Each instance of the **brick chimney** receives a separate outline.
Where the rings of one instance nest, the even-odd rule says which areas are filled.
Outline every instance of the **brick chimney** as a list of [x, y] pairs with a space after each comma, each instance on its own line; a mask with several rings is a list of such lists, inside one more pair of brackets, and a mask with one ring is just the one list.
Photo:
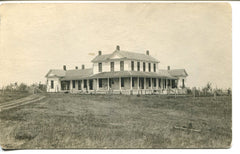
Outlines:
[[76, 66], [75, 68], [77, 71], [78, 67], [78, 66]]
[[118, 50], [120, 50], [120, 46], [118, 44], [116, 47], [116, 50], [120, 51]]
[[102, 51], [98, 51], [98, 55], [102, 55]]
[[67, 71], [66, 70], [66, 65], [63, 65], [63, 70]]
[[170, 66], [168, 66], [167, 69], [170, 70]]
[[85, 69], [85, 65], [82, 65], [82, 69]]
[[147, 50], [146, 53], [146, 55], [149, 55], [149, 50]]

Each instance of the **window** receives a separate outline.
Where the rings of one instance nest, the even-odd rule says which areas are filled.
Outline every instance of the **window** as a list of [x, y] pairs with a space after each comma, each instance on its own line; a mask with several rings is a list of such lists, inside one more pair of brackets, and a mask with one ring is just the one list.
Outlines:
[[98, 71], [101, 72], [102, 72], [102, 63], [98, 63]]
[[151, 77], [149, 80], [149, 87], [151, 87]]
[[54, 82], [55, 81], [51, 80], [51, 89], [55, 88], [54, 87]]
[[124, 61], [120, 61], [120, 71], [124, 71]]
[[148, 64], [149, 70], [150, 73], [151, 71], [151, 63]]
[[159, 79], [159, 86], [161, 89], [161, 79]]
[[145, 73], [146, 65], [145, 67], [145, 62], [143, 62], [143, 70]]
[[156, 72], [156, 64], [153, 65], [154, 68], [154, 72]]
[[153, 78], [153, 86], [156, 87], [156, 78]]
[[182, 78], [182, 87], [185, 88], [184, 78], [183, 80]]
[[132, 78], [132, 87], [134, 87], [134, 78]]
[[81, 81], [79, 79], [78, 84], [78, 90], [81, 90]]
[[87, 88], [87, 80], [84, 80], [84, 88]]
[[111, 64], [111, 72], [115, 71], [114, 70], [114, 62], [111, 62], [110, 66]]
[[137, 62], [137, 70], [140, 71], [140, 62]]
[[72, 83], [72, 87], [75, 88], [75, 80], [73, 80]]
[[99, 88], [102, 88], [102, 79], [99, 79]]
[[131, 61], [131, 70], [134, 71], [134, 61]]
[[124, 87], [124, 78], [121, 78], [121, 87]]

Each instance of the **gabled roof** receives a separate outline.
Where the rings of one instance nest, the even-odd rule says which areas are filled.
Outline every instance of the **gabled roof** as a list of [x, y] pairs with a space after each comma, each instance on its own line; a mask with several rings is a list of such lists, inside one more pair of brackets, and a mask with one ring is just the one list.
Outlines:
[[156, 62], [158, 63], [159, 61], [151, 56], [145, 54], [132, 52], [120, 50], [115, 50], [112, 54], [108, 54], [100, 55], [96, 56], [92, 61], [93, 62], [103, 62], [109, 60], [110, 60], [111, 56], [115, 54], [117, 54], [123, 58], [131, 60], [138, 60], [143, 61]]
[[175, 77], [184, 77], [188, 76], [188, 75], [185, 69], [175, 69], [171, 70], [168, 70], [169, 74]]
[[53, 76], [60, 77], [61, 77], [65, 76], [66, 72], [65, 70], [59, 69], [50, 69], [49, 72], [44, 76], [47, 77], [51, 74], [53, 74]]
[[76, 80], [80, 79], [87, 78], [93, 74], [93, 69], [91, 68], [87, 69], [80, 69], [68, 70], [66, 71], [66, 75], [64, 76], [62, 80]]
[[157, 72], [161, 77], [172, 78], [174, 77], [167, 71], [169, 70], [158, 70], [158, 72]]

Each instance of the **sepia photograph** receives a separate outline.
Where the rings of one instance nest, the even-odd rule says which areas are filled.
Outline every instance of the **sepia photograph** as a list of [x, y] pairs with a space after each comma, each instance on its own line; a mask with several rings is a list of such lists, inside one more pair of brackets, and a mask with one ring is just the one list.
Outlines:
[[220, 149], [231, 148], [232, 140], [232, 11], [230, 3], [6, 3], [0, 5], [0, 145], [3, 150], [34, 149], [173, 149]]

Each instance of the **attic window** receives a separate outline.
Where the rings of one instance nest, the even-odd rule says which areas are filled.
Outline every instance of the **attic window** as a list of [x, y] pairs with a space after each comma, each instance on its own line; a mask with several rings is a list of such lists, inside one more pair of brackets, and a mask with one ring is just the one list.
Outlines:
[[153, 65], [154, 68], [154, 72], [156, 72], [156, 64]]

